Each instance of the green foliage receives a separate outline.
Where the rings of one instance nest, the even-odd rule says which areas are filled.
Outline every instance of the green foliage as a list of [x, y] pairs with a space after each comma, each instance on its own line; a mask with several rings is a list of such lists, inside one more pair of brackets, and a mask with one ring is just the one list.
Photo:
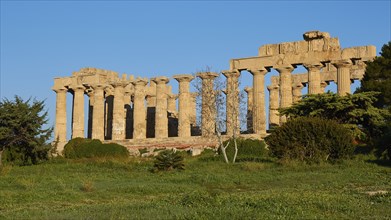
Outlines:
[[179, 152], [175, 152], [172, 150], [164, 150], [159, 153], [156, 157], [154, 163], [154, 168], [159, 171], [167, 171], [176, 169], [179, 170], [183, 170], [184, 168], [184, 164], [183, 160], [184, 160], [183, 156], [178, 153]]
[[[244, 161], [255, 161], [263, 158], [267, 156], [269, 152], [266, 148], [265, 142], [259, 140], [253, 139], [236, 138], [238, 149], [237, 162]], [[226, 149], [226, 151], [228, 158], [233, 158], [235, 153], [234, 143], [233, 139], [229, 139], [229, 140], [223, 142], [224, 146], [226, 146], [228, 142], [230, 143]], [[221, 150], [219, 147], [219, 153], [221, 156]]]
[[335, 121], [326, 119], [318, 118], [301, 117], [289, 120], [270, 135], [265, 138], [266, 143], [267, 143], [272, 154], [281, 159], [288, 160], [296, 160], [308, 162], [317, 162], [330, 160], [333, 161], [348, 158], [354, 153], [354, 146], [352, 142], [352, 137], [349, 130], [339, 124]]
[[357, 89], [356, 93], [368, 92], [369, 91], [376, 91], [381, 93], [378, 96], [378, 100], [373, 104], [380, 108], [386, 108], [391, 109], [391, 41], [382, 46], [381, 53], [380, 51], [381, 56], [377, 57], [372, 61], [367, 63], [365, 74], [361, 82], [361, 86]]
[[377, 100], [376, 96], [380, 93], [374, 92], [365, 92], [351, 95], [350, 93], [345, 96], [341, 96], [329, 92], [324, 94], [308, 95], [292, 106], [288, 108], [280, 109], [280, 113], [291, 118], [298, 117], [318, 117], [326, 119], [334, 120], [342, 124], [344, 124], [348, 127], [358, 140], [363, 140], [364, 137], [371, 138], [378, 136], [382, 133], [382, 129], [386, 126], [386, 122], [391, 116], [390, 112], [386, 110], [377, 108], [372, 104]]
[[47, 112], [43, 109], [45, 108], [44, 101], [33, 100], [30, 104], [31, 98], [24, 102], [19, 96], [15, 96], [15, 100], [11, 101], [6, 99], [0, 102], [0, 152], [4, 150], [2, 161], [19, 165], [28, 165], [35, 164], [48, 159], [48, 152], [51, 147], [46, 142], [50, 137], [52, 132], [52, 128], [43, 129], [43, 125], [48, 123]]
[[69, 141], [64, 147], [64, 156], [67, 158], [73, 158], [71, 159], [80, 158], [89, 158], [110, 157], [128, 157], [129, 153], [127, 149], [123, 146], [115, 143], [103, 144], [100, 140], [94, 139], [75, 138]]
[[375, 152], [379, 158], [391, 160], [391, 124], [389, 124], [385, 130], [383, 135], [377, 139], [376, 144], [377, 147]]

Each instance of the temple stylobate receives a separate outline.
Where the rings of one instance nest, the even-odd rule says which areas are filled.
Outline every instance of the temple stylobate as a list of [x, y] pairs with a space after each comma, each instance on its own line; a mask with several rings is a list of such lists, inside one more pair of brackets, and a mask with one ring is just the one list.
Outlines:
[[[83, 68], [68, 77], [55, 78], [53, 89], [56, 93], [56, 107], [55, 140], [59, 143], [58, 147], [60, 151], [67, 141], [67, 132], [70, 132], [72, 138], [84, 137], [119, 143], [129, 146], [144, 147], [180, 146], [184, 147], [203, 147], [215, 144], [216, 122], [217, 113], [215, 104], [216, 96], [214, 81], [221, 73], [205, 72], [196, 75], [188, 74], [179, 74], [172, 77], [160, 76], [149, 79], [124, 74], [120, 76], [117, 72], [93, 68]], [[278, 114], [278, 109], [288, 107], [300, 100], [303, 88], [307, 86], [309, 95], [323, 93], [327, 85], [331, 82], [337, 83], [337, 94], [344, 95], [350, 92], [351, 82], [362, 78], [365, 72], [366, 62], [376, 57], [376, 48], [372, 46], [362, 46], [341, 49], [338, 38], [331, 38], [327, 32], [311, 31], [303, 34], [304, 40], [284, 43], [263, 45], [259, 49], [258, 56], [230, 60], [230, 69], [221, 72], [226, 77], [225, 100], [225, 131], [222, 131], [224, 138], [239, 135], [260, 139], [267, 135], [267, 127], [280, 125], [285, 122], [286, 118]], [[240, 116], [239, 80], [243, 76], [242, 71], [248, 71], [252, 76], [252, 85], [244, 89], [247, 94], [247, 112], [246, 126], [242, 126]], [[191, 81], [198, 76], [202, 82], [202, 91], [197, 93], [191, 92]], [[201, 114], [197, 117], [196, 96], [201, 95]], [[178, 94], [173, 94], [170, 81], [176, 81], [178, 85]], [[300, 64], [308, 71], [303, 73], [292, 73]], [[67, 103], [67, 93], [73, 94], [73, 102]], [[278, 76], [268, 76], [272, 69], [278, 71]], [[70, 103], [72, 107], [71, 114], [65, 110]], [[270, 84], [265, 87], [266, 77], [270, 77]], [[269, 97], [266, 97], [265, 88], [269, 91]], [[88, 109], [85, 109], [85, 102], [89, 102]], [[247, 127], [247, 131], [240, 131], [242, 127]], [[198, 117], [201, 123], [196, 124]], [[68, 123], [71, 130], [67, 131]], [[267, 110], [266, 99], [269, 104]], [[68, 117], [72, 121], [67, 122]]]

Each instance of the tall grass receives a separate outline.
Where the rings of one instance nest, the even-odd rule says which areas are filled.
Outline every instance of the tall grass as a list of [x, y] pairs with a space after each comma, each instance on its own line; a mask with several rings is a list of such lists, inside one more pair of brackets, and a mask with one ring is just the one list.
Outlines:
[[[228, 165], [220, 160], [214, 160], [213, 152], [203, 156], [193, 157], [185, 157], [186, 170], [179, 172], [175, 171], [158, 173], [148, 172], [153, 165], [153, 158], [135, 158], [118, 160], [102, 159], [82, 159], [76, 160], [58, 159], [45, 164], [27, 167], [12, 167], [0, 172], [0, 218], [21, 219], [78, 219], [82, 218], [99, 219], [123, 218], [134, 219], [275, 219], [279, 218], [310, 219], [320, 218], [337, 219], [391, 219], [391, 167], [375, 164], [371, 158], [363, 158], [347, 161], [332, 165], [328, 164], [309, 165], [292, 163], [282, 165], [273, 161], [246, 161]], [[372, 194], [367, 192], [387, 191], [386, 193]]]

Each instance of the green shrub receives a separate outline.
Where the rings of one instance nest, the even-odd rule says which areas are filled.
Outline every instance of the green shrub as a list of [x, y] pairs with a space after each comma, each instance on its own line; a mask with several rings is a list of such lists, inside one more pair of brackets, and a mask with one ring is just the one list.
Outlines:
[[326, 119], [316, 118], [301, 117], [290, 120], [275, 130], [272, 134], [265, 138], [266, 143], [268, 144], [272, 154], [278, 158], [290, 160], [298, 160], [308, 162], [317, 162], [330, 160], [333, 161], [351, 157], [354, 151], [353, 138], [349, 130], [335, 121]]
[[[253, 139], [249, 139], [237, 138], [238, 153], [237, 157], [237, 161], [252, 161], [259, 160], [260, 158], [268, 156], [269, 152], [266, 148], [266, 145], [264, 141]], [[235, 152], [234, 141], [230, 139], [224, 142], [223, 143], [225, 147], [228, 141], [230, 142], [230, 143], [226, 150], [226, 151], [228, 158], [233, 158]], [[221, 154], [220, 149], [219, 150], [219, 154]]]
[[125, 157], [129, 156], [129, 152], [124, 146], [114, 143], [104, 144], [99, 140], [95, 139], [93, 140], [81, 138], [76, 138], [71, 140], [65, 145], [64, 150], [64, 156], [68, 158], [85, 158], [108, 157]]
[[2, 163], [5, 164], [22, 166], [36, 164], [40, 163], [49, 159], [49, 155], [48, 152], [51, 148], [51, 144], [44, 144], [44, 146], [38, 146], [34, 148], [26, 148], [18, 147], [5, 149], [2, 153], [1, 157], [1, 161], [0, 166]]
[[154, 169], [158, 170], [159, 171], [167, 171], [175, 169], [182, 170], [184, 169], [184, 165], [183, 160], [184, 160], [183, 156], [178, 153], [179, 152], [175, 152], [172, 150], [164, 150], [159, 153], [156, 157], [154, 163]]

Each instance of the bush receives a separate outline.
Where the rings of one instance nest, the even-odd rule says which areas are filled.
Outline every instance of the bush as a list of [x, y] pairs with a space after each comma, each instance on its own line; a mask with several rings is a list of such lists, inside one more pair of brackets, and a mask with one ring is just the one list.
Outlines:
[[304, 117], [300, 117], [290, 120], [275, 130], [272, 134], [265, 138], [266, 143], [268, 144], [272, 154], [280, 159], [297, 160], [308, 162], [317, 162], [330, 160], [333, 161], [351, 157], [353, 155], [354, 149], [353, 138], [349, 130], [335, 121], [326, 119]]
[[[237, 161], [252, 161], [260, 159], [261, 157], [265, 157], [268, 156], [269, 152], [266, 148], [266, 145], [264, 141], [257, 140], [255, 139], [251, 139], [237, 138], [238, 153], [237, 157]], [[223, 142], [223, 143], [225, 147], [228, 141], [230, 142], [230, 143], [226, 150], [227, 156], [229, 158], [233, 158], [235, 151], [234, 143], [233, 139], [229, 139], [229, 140]], [[219, 153], [221, 156], [220, 147], [219, 149]]]
[[179, 152], [175, 152], [172, 150], [163, 150], [165, 151], [161, 151], [156, 157], [154, 163], [154, 168], [159, 171], [167, 171], [175, 169], [182, 170], [184, 169], [183, 156], [178, 153]]
[[375, 152], [379, 159], [386, 159], [391, 160], [391, 125], [388, 125], [387, 129], [385, 129], [384, 133], [381, 137], [380, 136], [376, 142], [377, 147]]
[[80, 158], [85, 158], [108, 157], [128, 157], [129, 153], [127, 149], [123, 146], [115, 143], [103, 144], [100, 140], [94, 139], [95, 140], [80, 138], [76, 138], [69, 141], [64, 147], [64, 156], [67, 158], [73, 158], [71, 159]]
[[43, 146], [39, 146], [32, 149], [33, 148], [16, 148], [18, 147], [5, 149], [2, 153], [0, 167], [1, 163], [21, 166], [28, 165], [37, 164], [40, 162], [46, 161], [50, 158], [49, 157], [48, 151], [52, 148], [50, 144], [46, 144]]

